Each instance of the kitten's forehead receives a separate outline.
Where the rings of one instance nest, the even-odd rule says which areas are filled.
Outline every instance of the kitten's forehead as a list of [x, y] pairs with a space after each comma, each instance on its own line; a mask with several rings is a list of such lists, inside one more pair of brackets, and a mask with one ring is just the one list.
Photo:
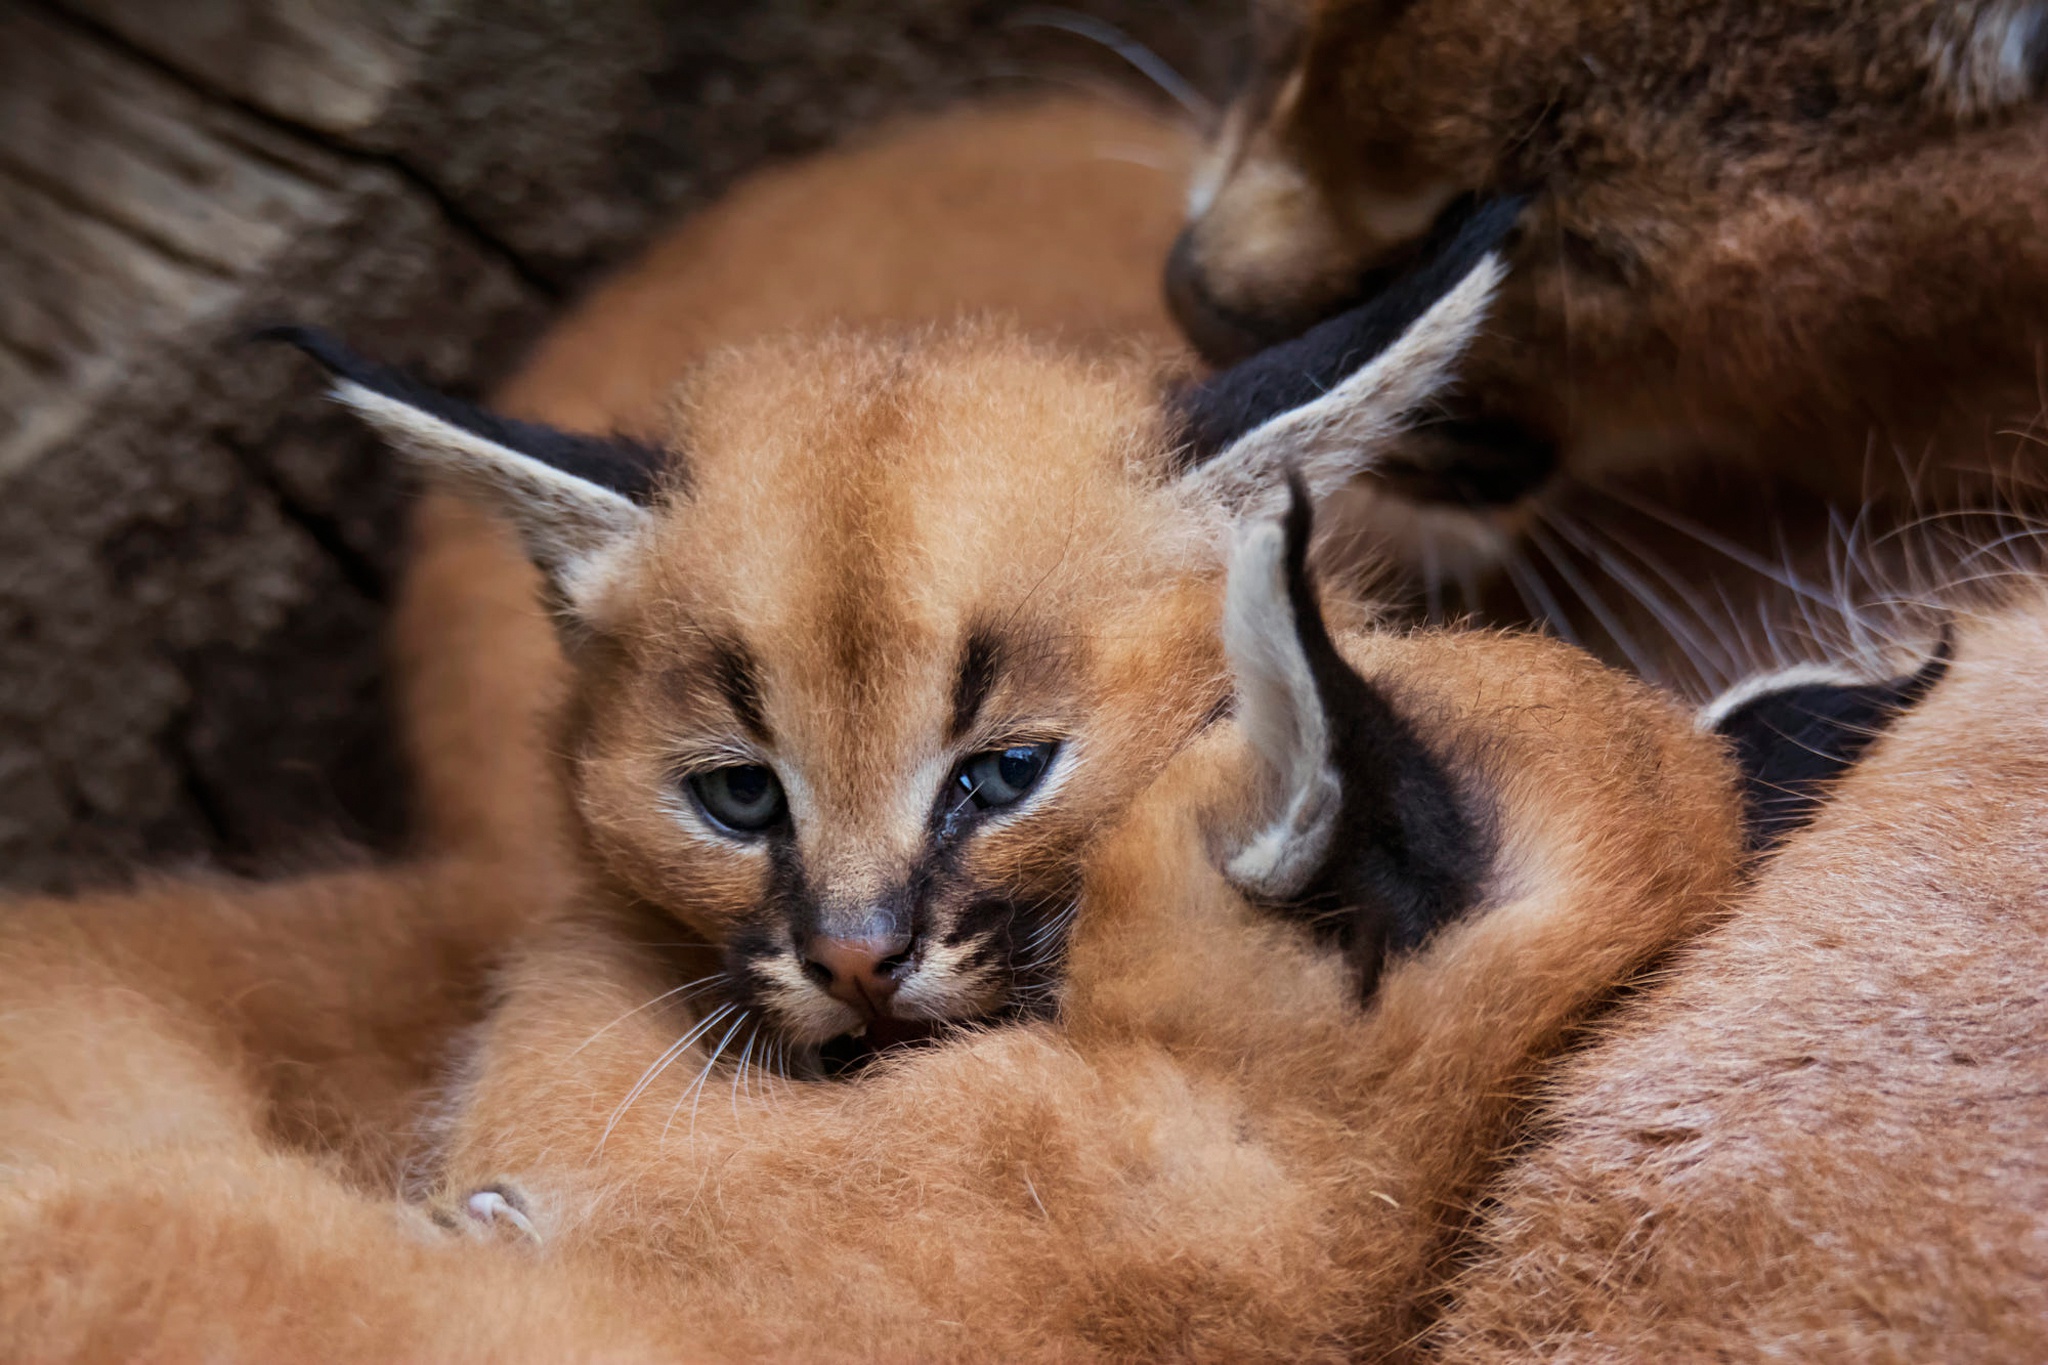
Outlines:
[[678, 665], [728, 678], [739, 659], [776, 754], [802, 758], [805, 796], [831, 803], [859, 792], [872, 813], [884, 773], [923, 784], [922, 761], [938, 762], [991, 707], [1046, 708], [1071, 699], [1090, 654], [1074, 628], [1185, 574], [1189, 520], [1145, 464], [1155, 445], [1151, 393], [1140, 375], [1047, 352], [1000, 331], [982, 329], [904, 347], [843, 337], [753, 350], [717, 361], [682, 399], [676, 440], [688, 451], [692, 486], [664, 515], [644, 550], [641, 608], [651, 639], [674, 643]]

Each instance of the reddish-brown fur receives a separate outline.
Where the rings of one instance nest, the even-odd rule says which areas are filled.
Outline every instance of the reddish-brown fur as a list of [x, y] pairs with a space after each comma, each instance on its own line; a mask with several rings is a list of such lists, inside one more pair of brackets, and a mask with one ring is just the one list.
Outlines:
[[2031, 417], [2039, 405], [2034, 317], [2048, 301], [2047, 124], [2027, 82], [1996, 101], [1968, 96], [1941, 74], [1944, 32], [2000, 7], [1922, 0], [1885, 4], [1698, 5], [1639, 0], [1503, 6], [1478, 0], [1431, 0], [1392, 8], [1374, 0], [1324, 0], [1272, 10], [1267, 70], [1235, 107], [1206, 209], [1189, 228], [1197, 271], [1222, 305], [1253, 315], [1315, 316], [1363, 269], [1395, 254], [1429, 222], [1394, 224], [1396, 204], [1436, 202], [1461, 191], [1535, 194], [1493, 341], [1474, 352], [1467, 388], [1483, 405], [1553, 435], [1581, 469], [1657, 458], [1676, 441], [1855, 494], [1869, 443], [1918, 456], [1938, 431], [1967, 456], [2004, 422]]
[[[1815, 583], [1829, 578], [1827, 499], [1862, 528], [1862, 555], [1954, 557], [1950, 546], [1880, 534], [1921, 514], [2018, 496], [2032, 507], [2036, 443], [2014, 440], [2041, 412], [2040, 318], [2048, 308], [2047, 21], [2037, 5], [1933, 0], [1702, 5], [1668, 0], [1573, 0], [1548, 4], [1466, 0], [1279, 0], [1262, 6], [1258, 72], [1237, 96], [1196, 185], [1188, 229], [1171, 274], [1184, 316], [1219, 355], [1298, 328], [1335, 305], [1368, 269], [1402, 261], [1443, 206], [1461, 193], [1530, 195], [1499, 313], [1461, 375], [1460, 413], [1505, 423], [1559, 454], [1559, 476], [1502, 506], [1447, 504], [1375, 487], [1351, 515], [1431, 586], [1461, 596], [1455, 569], [1509, 564], [1514, 582], [1464, 588], [1465, 601], [1501, 618], [1555, 617], [1599, 640], [1615, 615], [1643, 647], [1610, 649], [1645, 667], [1710, 675], [1673, 648], [1674, 635], [1731, 633], [1758, 614], [1795, 622], [1798, 604], [1760, 572], [1671, 528], [1673, 514]], [[1428, 469], [1470, 458], [1425, 436], [1405, 457]]]
[[690, 1018], [643, 1008], [669, 981], [626, 936], [589, 924], [567, 928], [516, 970], [482, 1047], [446, 1159], [455, 1194], [510, 1176], [531, 1197], [548, 1264], [626, 1276], [649, 1323], [753, 1357], [814, 1359], [1081, 1358], [1337, 1359], [1392, 1350], [1414, 1330], [1474, 1182], [1505, 1138], [1531, 1065], [1574, 1017], [1658, 945], [1716, 911], [1735, 871], [1732, 813], [1720, 756], [1667, 705], [1562, 647], [1527, 639], [1472, 635], [1356, 640], [1351, 648], [1497, 812], [1500, 849], [1485, 902], [1414, 960], [1393, 967], [1362, 1014], [1339, 962], [1252, 913], [1209, 866], [1217, 831], [1189, 792], [1220, 791], [1224, 811], [1242, 806], [1243, 760], [1226, 734], [1182, 757], [1090, 868], [1060, 1027], [1010, 1028], [899, 1061], [849, 1087], [784, 1085], [684, 1059], [620, 1114], [620, 1101]]

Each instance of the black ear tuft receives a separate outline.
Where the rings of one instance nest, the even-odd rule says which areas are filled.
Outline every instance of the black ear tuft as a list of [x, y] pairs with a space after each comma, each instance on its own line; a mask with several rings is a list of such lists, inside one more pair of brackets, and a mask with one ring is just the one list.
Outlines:
[[321, 329], [283, 325], [262, 328], [250, 334], [251, 341], [290, 343], [324, 366], [332, 375], [422, 411], [432, 417], [619, 494], [644, 507], [651, 501], [671, 459], [655, 447], [620, 437], [604, 438], [561, 431], [546, 425], [504, 417], [442, 394], [401, 370], [366, 359]]
[[1414, 264], [1356, 306], [1322, 322], [1292, 340], [1276, 344], [1179, 395], [1174, 404], [1181, 440], [1179, 456], [1183, 470], [1200, 465], [1267, 421], [1317, 399], [1384, 351], [1498, 247], [1518, 223], [1526, 198], [1506, 197], [1476, 204], [1450, 217]]
[[1309, 561], [1313, 514], [1307, 489], [1297, 474], [1290, 478], [1285, 528], [1287, 590], [1296, 636], [1326, 718], [1330, 761], [1340, 785], [1341, 801], [1324, 861], [1282, 910], [1310, 922], [1342, 947], [1361, 975], [1363, 993], [1369, 996], [1388, 957], [1413, 950], [1437, 929], [1474, 904], [1489, 858], [1484, 833], [1467, 812], [1450, 774], [1379, 688], [1359, 675], [1339, 653], [1323, 619]]
[[1857, 762], [1897, 716], [1917, 704], [1947, 672], [1953, 651], [1946, 635], [1934, 653], [1913, 674], [1876, 682], [1836, 682], [1789, 675], [1781, 688], [1766, 682], [1762, 691], [1739, 702], [1716, 719], [1713, 729], [1730, 740], [1741, 771], [1747, 843], [1752, 851], [1768, 850], [1810, 820], [1819, 808], [1832, 781]]

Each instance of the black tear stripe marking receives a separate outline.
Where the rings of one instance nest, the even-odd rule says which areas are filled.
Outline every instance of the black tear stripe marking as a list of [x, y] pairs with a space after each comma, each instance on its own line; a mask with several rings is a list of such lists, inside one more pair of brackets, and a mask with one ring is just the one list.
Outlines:
[[956, 677], [947, 732], [948, 742], [958, 742], [974, 723], [996, 684], [1003, 664], [1002, 642], [991, 632], [980, 626], [969, 631]]
[[602, 437], [561, 431], [551, 426], [501, 416], [439, 392], [404, 371], [366, 359], [329, 334], [317, 328], [285, 325], [262, 328], [249, 335], [252, 341], [281, 342], [295, 346], [335, 376], [425, 412], [432, 417], [619, 494], [644, 507], [651, 503], [665, 478], [674, 483], [684, 471], [661, 449], [623, 437]]
[[1342, 796], [1325, 862], [1281, 912], [1310, 923], [1321, 936], [1338, 944], [1360, 974], [1361, 998], [1370, 998], [1387, 958], [1412, 951], [1475, 904], [1490, 859], [1490, 841], [1468, 813], [1448, 772], [1379, 689], [1359, 675], [1339, 654], [1322, 617], [1308, 558], [1313, 519], [1307, 492], [1297, 475], [1290, 478], [1290, 502], [1285, 521], [1287, 589], [1297, 637], [1325, 715], [1331, 745], [1327, 759], [1338, 775]]
[[733, 642], [722, 642], [713, 646], [710, 672], [722, 695], [742, 727], [760, 743], [772, 743], [772, 735], [766, 722], [762, 688], [758, 669], [745, 647]]
[[1171, 404], [1181, 440], [1175, 463], [1180, 471], [1201, 465], [1258, 425], [1319, 398], [1383, 352], [1505, 240], [1516, 225], [1527, 200], [1516, 195], [1475, 203], [1462, 213], [1447, 216], [1442, 232], [1428, 244], [1419, 260], [1359, 304], [1320, 323], [1294, 339], [1274, 345], [1179, 395]]
[[1724, 716], [1714, 729], [1730, 740], [1741, 771], [1746, 845], [1752, 853], [1770, 850], [1815, 816], [1833, 782], [1855, 764], [1899, 715], [1917, 705], [1946, 674], [1953, 656], [1952, 643], [1946, 634], [1929, 660], [1911, 675], [1863, 684], [1808, 683], [1754, 697]]

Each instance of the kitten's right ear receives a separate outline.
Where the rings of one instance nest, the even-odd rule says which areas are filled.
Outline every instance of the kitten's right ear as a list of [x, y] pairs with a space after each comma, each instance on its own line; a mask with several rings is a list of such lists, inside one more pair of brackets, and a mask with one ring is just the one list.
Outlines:
[[354, 411], [400, 451], [467, 496], [504, 515], [518, 531], [528, 553], [573, 611], [589, 597], [597, 569], [645, 524], [667, 460], [659, 451], [629, 441], [578, 435], [489, 413], [430, 389], [402, 372], [367, 360], [325, 333], [310, 328], [276, 327], [255, 334], [255, 339], [291, 343], [323, 365], [334, 378], [333, 397]]

